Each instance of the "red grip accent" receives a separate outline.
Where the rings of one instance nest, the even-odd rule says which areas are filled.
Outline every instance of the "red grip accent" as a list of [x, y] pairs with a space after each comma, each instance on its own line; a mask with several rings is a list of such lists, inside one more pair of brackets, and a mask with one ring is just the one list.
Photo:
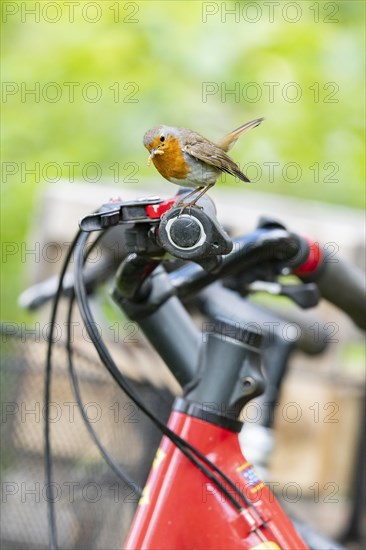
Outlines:
[[324, 257], [323, 252], [318, 242], [312, 241], [309, 237], [304, 237], [307, 242], [308, 242], [309, 246], [309, 254], [307, 260], [302, 264], [295, 269], [294, 273], [299, 276], [303, 276], [308, 275], [316, 271], [319, 266], [322, 262]]
[[166, 211], [170, 209], [173, 204], [177, 201], [177, 197], [173, 197], [173, 198], [167, 200], [163, 202], [158, 204], [148, 205], [145, 210], [148, 217], [152, 219], [159, 219]]

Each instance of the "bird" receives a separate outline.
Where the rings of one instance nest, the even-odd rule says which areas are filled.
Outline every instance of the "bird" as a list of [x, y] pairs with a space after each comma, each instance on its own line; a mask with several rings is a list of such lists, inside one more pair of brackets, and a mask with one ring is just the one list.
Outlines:
[[154, 166], [163, 177], [172, 183], [182, 186], [194, 188], [192, 192], [185, 196], [185, 201], [196, 193], [199, 193], [189, 204], [178, 200], [173, 206], [183, 205], [185, 208], [195, 206], [197, 201], [215, 184], [221, 173], [225, 172], [237, 177], [244, 182], [250, 182], [249, 178], [243, 173], [237, 163], [233, 161], [227, 153], [236, 142], [241, 135], [261, 124], [263, 117], [255, 119], [240, 126], [215, 143], [192, 130], [185, 128], [162, 125], [153, 127], [146, 132], [143, 139], [144, 146], [149, 151], [148, 166], [153, 162]]

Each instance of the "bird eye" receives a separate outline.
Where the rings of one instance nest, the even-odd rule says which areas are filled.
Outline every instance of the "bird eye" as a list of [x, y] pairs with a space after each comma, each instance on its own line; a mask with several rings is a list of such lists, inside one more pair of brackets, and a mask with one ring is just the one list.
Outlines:
[[160, 139], [161, 142], [164, 142], [165, 141], [165, 137], [163, 136], [161, 136]]

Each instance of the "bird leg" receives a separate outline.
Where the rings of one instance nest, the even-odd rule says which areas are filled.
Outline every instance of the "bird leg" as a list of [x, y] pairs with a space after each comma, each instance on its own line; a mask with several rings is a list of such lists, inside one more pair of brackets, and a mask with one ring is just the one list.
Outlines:
[[179, 200], [174, 203], [173, 206], [173, 207], [180, 206], [185, 204], [184, 201], [186, 199], [190, 197], [196, 193], [200, 191], [205, 187], [202, 186], [200, 187], [194, 189], [194, 190], [184, 197], [184, 200]]
[[197, 190], [201, 190], [201, 191], [197, 197], [190, 203], [186, 206], [194, 206], [199, 199], [214, 185], [211, 184], [199, 189]]
[[196, 189], [183, 198], [185, 200], [193, 195], [194, 193], [199, 192], [198, 196], [195, 199], [188, 203], [186, 203], [182, 200], [175, 203], [174, 204], [173, 206], [181, 206], [182, 204], [182, 208], [179, 214], [180, 216], [184, 210], [188, 207], [191, 209], [191, 207], [196, 206], [196, 202], [212, 187], [212, 184], [209, 185], [200, 187]]

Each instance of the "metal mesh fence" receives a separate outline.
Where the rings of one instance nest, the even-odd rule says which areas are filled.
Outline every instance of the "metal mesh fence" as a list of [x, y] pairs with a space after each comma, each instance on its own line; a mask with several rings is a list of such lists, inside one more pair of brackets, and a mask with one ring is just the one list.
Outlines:
[[[104, 461], [84, 425], [68, 375], [66, 351], [62, 345], [54, 345], [54, 371], [50, 412], [51, 420], [51, 439], [54, 469], [53, 493], [56, 504], [57, 532], [60, 549], [112, 549], [121, 547], [133, 517], [138, 500], [137, 494], [116, 476]], [[47, 500], [51, 495], [44, 476], [44, 369], [47, 344], [43, 341], [2, 333], [1, 387], [2, 391], [1, 458], [2, 498], [1, 549], [48, 549]], [[162, 435], [119, 388], [100, 364], [77, 351], [74, 357], [85, 412], [102, 442], [117, 462], [123, 466], [137, 483], [143, 486]], [[148, 406], [164, 420], [168, 417], [173, 398], [170, 390], [154, 387], [146, 380], [129, 380]]]

